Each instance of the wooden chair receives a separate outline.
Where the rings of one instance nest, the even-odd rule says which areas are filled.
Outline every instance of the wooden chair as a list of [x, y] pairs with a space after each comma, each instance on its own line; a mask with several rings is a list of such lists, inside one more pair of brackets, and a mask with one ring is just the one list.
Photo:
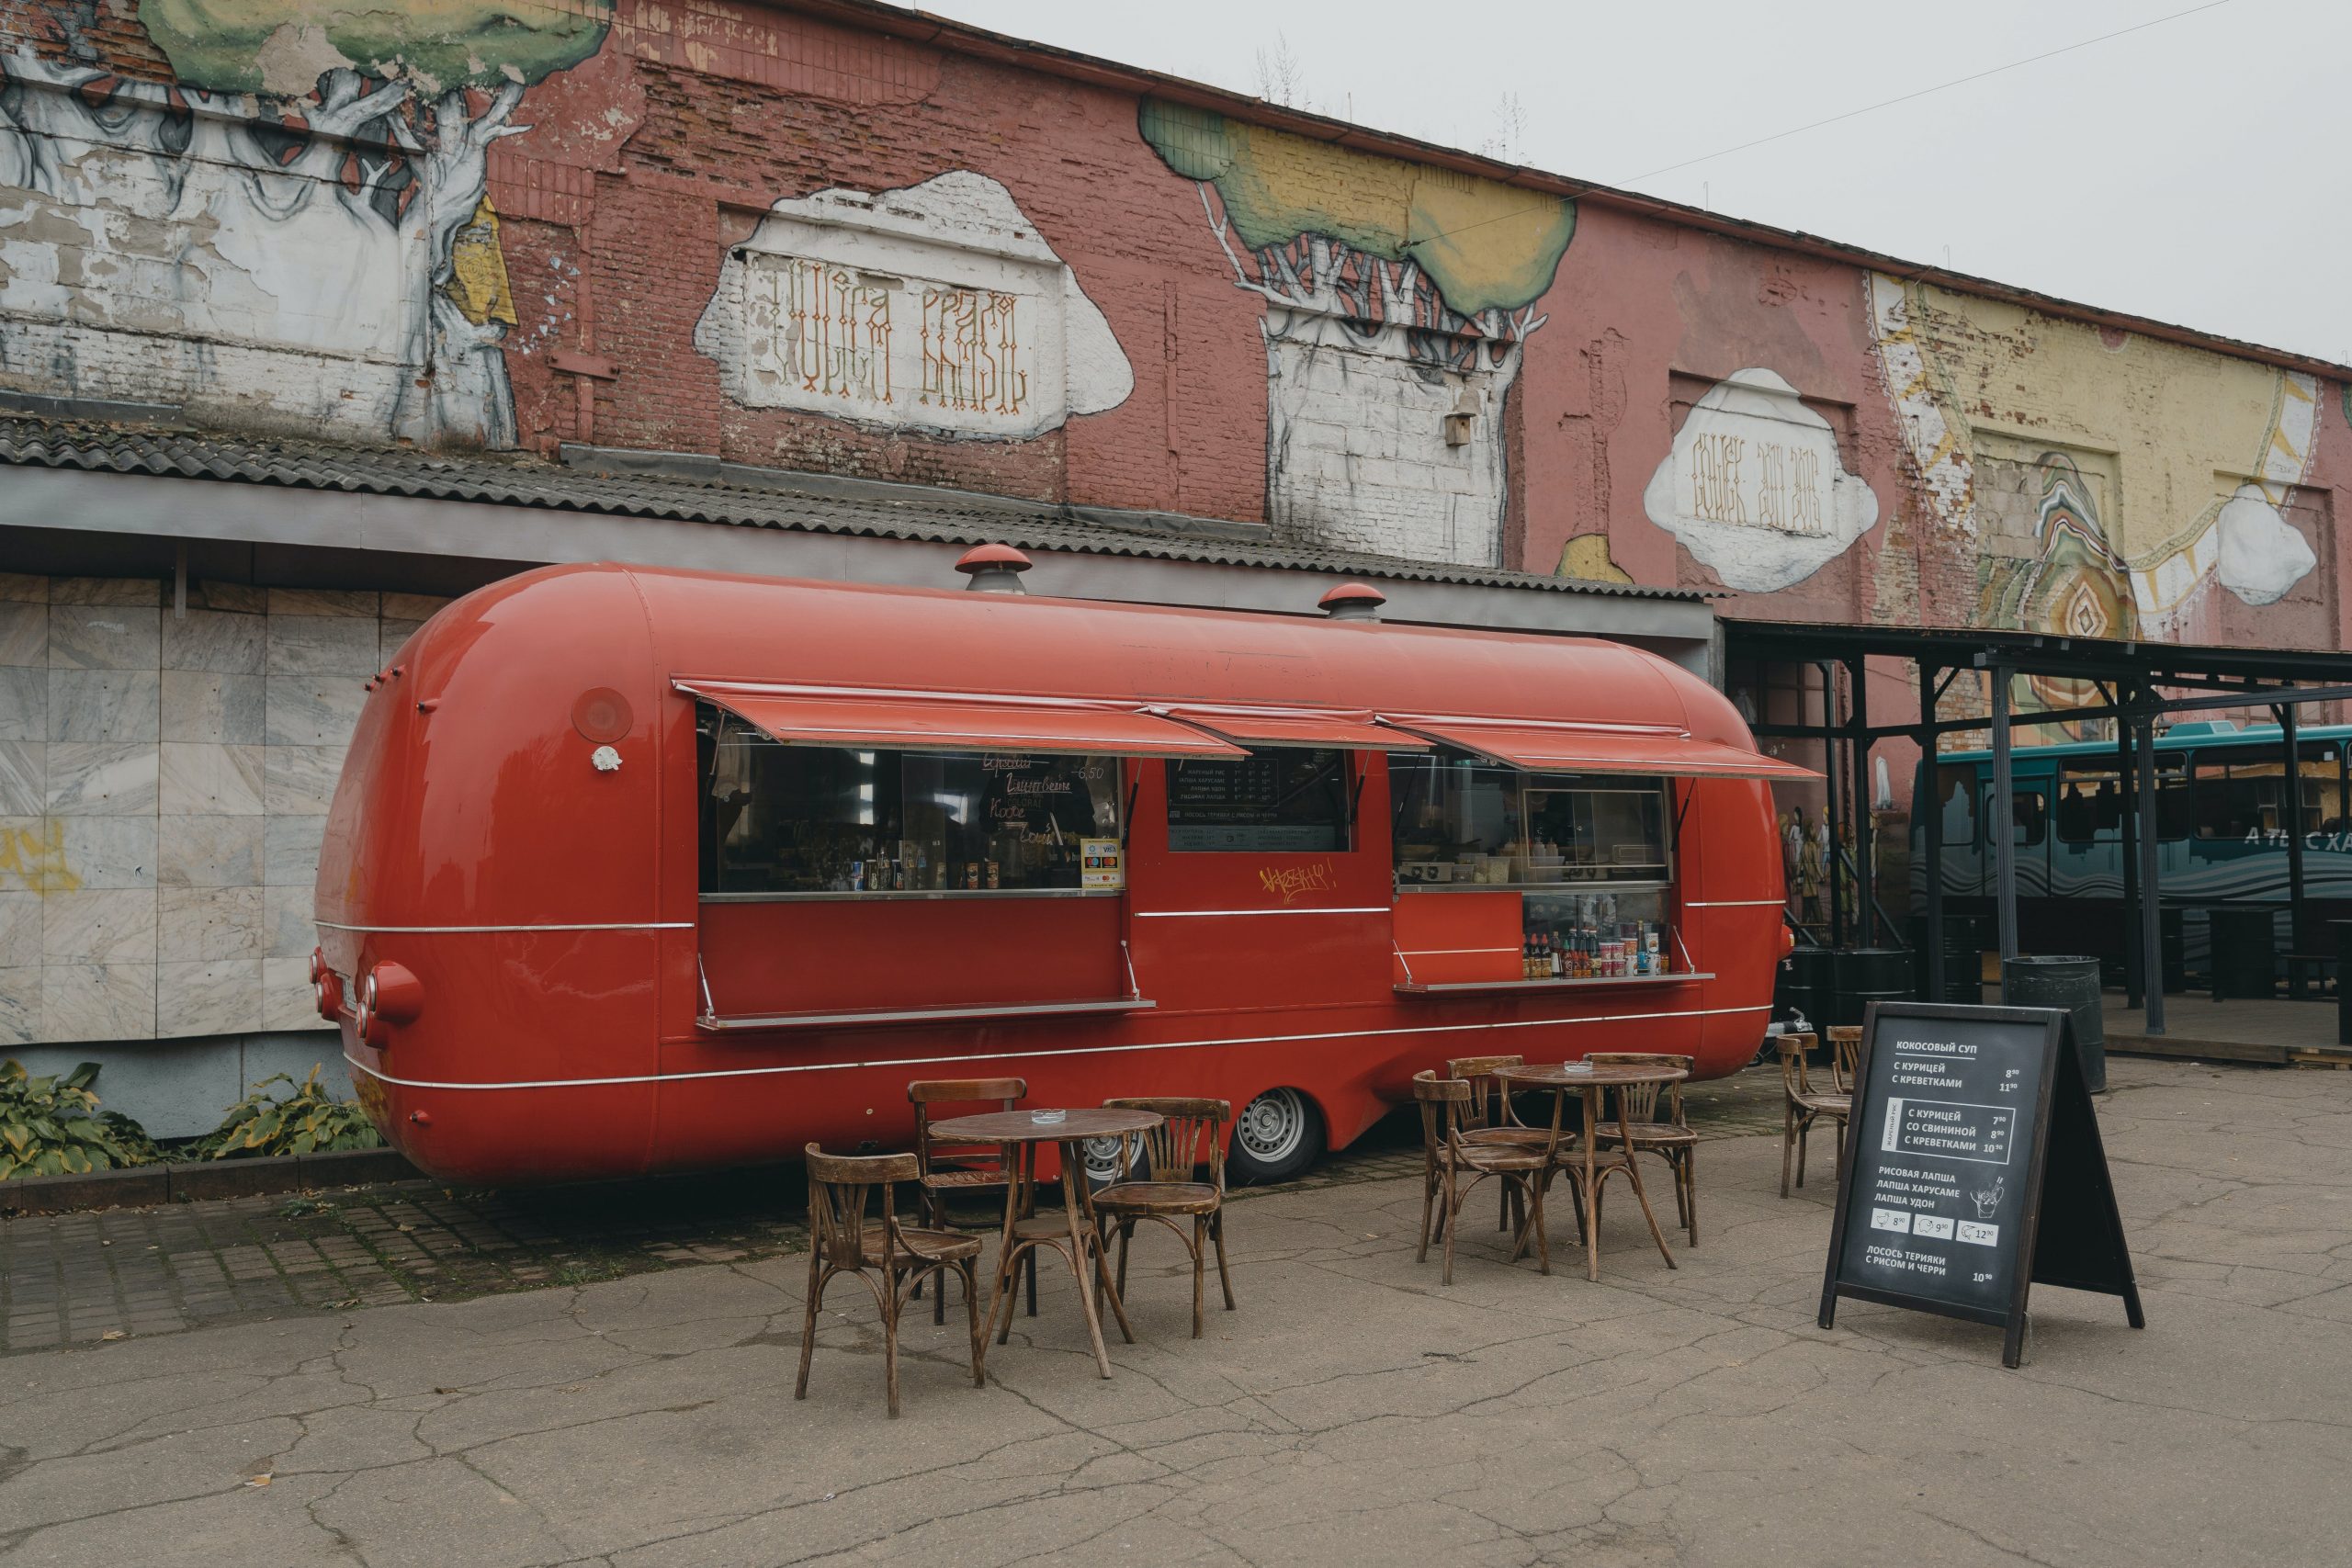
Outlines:
[[[1509, 1084], [1498, 1075], [1500, 1068], [1524, 1066], [1524, 1056], [1518, 1055], [1496, 1055], [1449, 1059], [1445, 1066], [1445, 1077], [1467, 1082], [1471, 1092], [1470, 1109], [1462, 1127], [1465, 1143], [1521, 1148], [1544, 1146], [1549, 1134], [1544, 1129], [1528, 1127], [1518, 1120]], [[1508, 1232], [1514, 1227], [1513, 1205], [1519, 1189], [1507, 1183], [1500, 1192], [1498, 1229]], [[1526, 1215], [1521, 1212], [1516, 1215], [1517, 1224], [1523, 1228]]]
[[1863, 1029], [1859, 1026], [1832, 1026], [1824, 1031], [1830, 1048], [1830, 1064], [1834, 1092], [1852, 1096], [1858, 1081]]
[[[1011, 1111], [1028, 1092], [1024, 1078], [1012, 1077], [961, 1080], [914, 1080], [906, 1089], [915, 1115], [915, 1157], [918, 1163], [922, 1224], [943, 1231], [956, 1230], [947, 1204], [951, 1194], [1004, 1188], [1009, 1179], [1001, 1146], [940, 1143], [931, 1135], [931, 1122], [948, 1114], [964, 1114], [981, 1106]], [[1029, 1258], [1026, 1284], [1028, 1314], [1036, 1315], [1035, 1258]], [[934, 1295], [934, 1324], [944, 1323], [944, 1302]], [[950, 1111], [934, 1111], [933, 1107], [952, 1107]]]
[[[1630, 1141], [1628, 1154], [1656, 1153], [1668, 1164], [1674, 1184], [1678, 1213], [1691, 1246], [1696, 1246], [1695, 1153], [1698, 1137], [1686, 1121], [1680, 1082], [1622, 1087], [1616, 1089]], [[1585, 1059], [1591, 1064], [1660, 1064], [1691, 1071], [1695, 1060], [1688, 1055], [1647, 1053], [1590, 1053]], [[1619, 1142], [1615, 1123], [1605, 1121], [1595, 1131], [1604, 1144]]]
[[1850, 1094], [1815, 1090], [1810, 1081], [1806, 1056], [1816, 1043], [1815, 1035], [1790, 1033], [1777, 1037], [1784, 1089], [1784, 1131], [1782, 1157], [1781, 1197], [1789, 1197], [1791, 1153], [1795, 1152], [1796, 1187], [1803, 1187], [1809, 1131], [1815, 1120], [1826, 1116], [1837, 1122], [1841, 1136], [1836, 1156], [1842, 1174], [1842, 1134], [1852, 1106]]
[[[1233, 1117], [1230, 1103], [1223, 1100], [1140, 1097], [1105, 1100], [1104, 1108], [1151, 1111], [1163, 1118], [1158, 1128], [1123, 1137], [1118, 1169], [1132, 1174], [1141, 1166], [1146, 1179], [1122, 1180], [1095, 1192], [1091, 1202], [1106, 1242], [1111, 1226], [1118, 1228], [1117, 1292], [1125, 1297], [1129, 1246], [1137, 1223], [1149, 1218], [1164, 1224], [1187, 1246], [1193, 1266], [1193, 1338], [1203, 1336], [1205, 1254], [1213, 1243], [1227, 1311], [1235, 1310], [1223, 1231], [1226, 1131]], [[1204, 1165], [1209, 1180], [1193, 1179]], [[1130, 1145], [1129, 1138], [1141, 1145], [1140, 1158]], [[1180, 1219], [1190, 1217], [1190, 1235]]]
[[[810, 1258], [796, 1399], [806, 1398], [819, 1313], [825, 1288], [841, 1275], [854, 1275], [874, 1292], [884, 1325], [888, 1415], [899, 1416], [898, 1334], [900, 1310], [910, 1291], [925, 1278], [934, 1278], [934, 1296], [944, 1299], [944, 1275], [953, 1272], [961, 1278], [967, 1306], [975, 1387], [983, 1386], [981, 1336], [976, 1292], [975, 1263], [982, 1247], [979, 1238], [959, 1233], [902, 1226], [897, 1218], [896, 1184], [918, 1179], [918, 1164], [913, 1155], [829, 1156], [813, 1142], [806, 1146], [810, 1223]], [[879, 1223], [867, 1218], [869, 1192], [880, 1188]]]
[[1516, 1236], [1509, 1257], [1516, 1260], [1532, 1234], [1543, 1274], [1551, 1272], [1542, 1202], [1555, 1168], [1565, 1095], [1555, 1097], [1554, 1121], [1541, 1143], [1531, 1145], [1514, 1142], [1473, 1142], [1464, 1135], [1480, 1130], [1469, 1124], [1476, 1099], [1470, 1082], [1423, 1070], [1411, 1080], [1421, 1120], [1425, 1157], [1424, 1209], [1417, 1262], [1425, 1261], [1431, 1236], [1432, 1211], [1442, 1195], [1442, 1284], [1450, 1287], [1459, 1213], [1463, 1201], [1479, 1181], [1496, 1177], [1515, 1192], [1528, 1218]]

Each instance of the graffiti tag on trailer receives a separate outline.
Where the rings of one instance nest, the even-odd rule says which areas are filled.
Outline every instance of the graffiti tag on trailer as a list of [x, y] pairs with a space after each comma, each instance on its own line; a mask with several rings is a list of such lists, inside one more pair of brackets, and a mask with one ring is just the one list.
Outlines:
[[1306, 894], [1337, 891], [1338, 881], [1332, 862], [1325, 861], [1304, 866], [1265, 866], [1259, 869], [1259, 877], [1266, 892], [1278, 897], [1282, 904], [1288, 905]]

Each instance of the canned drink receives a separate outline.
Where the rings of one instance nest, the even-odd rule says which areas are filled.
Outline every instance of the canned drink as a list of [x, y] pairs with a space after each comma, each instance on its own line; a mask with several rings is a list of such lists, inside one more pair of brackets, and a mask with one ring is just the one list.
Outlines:
[[1000, 888], [1001, 871], [998, 860], [991, 859], [986, 862], [986, 887], [991, 891]]
[[969, 889], [978, 889], [982, 886], [980, 863], [975, 861], [966, 863], [966, 886]]

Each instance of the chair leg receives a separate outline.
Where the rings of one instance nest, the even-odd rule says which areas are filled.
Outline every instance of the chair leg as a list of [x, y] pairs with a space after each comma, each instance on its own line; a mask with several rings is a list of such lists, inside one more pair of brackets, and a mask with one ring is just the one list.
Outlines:
[[1797, 1136], [1796, 1165], [1796, 1185], [1800, 1190], [1804, 1187], [1808, 1152], [1809, 1133], [1813, 1119], [1808, 1116], [1799, 1122]]
[[1680, 1163], [1676, 1150], [1668, 1148], [1659, 1151], [1668, 1169], [1676, 1207], [1678, 1224], [1687, 1228], [1690, 1223], [1687, 1203], [1687, 1196], [1681, 1178]]
[[1204, 1280], [1204, 1267], [1207, 1246], [1205, 1216], [1194, 1215], [1191, 1243], [1193, 1268], [1193, 1338], [1199, 1339], [1203, 1335]]
[[[983, 1368], [984, 1337], [979, 1321], [976, 1282], [976, 1259], [967, 1258], [958, 1267], [967, 1303], [974, 1385], [978, 1389], [985, 1386], [985, 1375]], [[934, 1291], [940, 1287], [935, 1281]]]
[[1785, 1200], [1791, 1195], [1791, 1156], [1795, 1139], [1793, 1105], [1784, 1103], [1784, 1128], [1781, 1167], [1781, 1197]]
[[1450, 1286], [1453, 1261], [1455, 1231], [1457, 1227], [1460, 1196], [1450, 1170], [1446, 1178], [1444, 1197], [1445, 1206], [1441, 1281], [1442, 1286]]
[[1224, 1216], [1221, 1207], [1212, 1217], [1210, 1228], [1214, 1240], [1226, 1311], [1236, 1311], [1236, 1302], [1231, 1287], [1225, 1244]]
[[1548, 1181], [1548, 1172], [1532, 1175], [1526, 1179], [1525, 1185], [1532, 1190], [1532, 1219], [1539, 1260], [1539, 1272], [1547, 1277], [1551, 1272], [1547, 1239], [1544, 1217], [1544, 1192]]
[[1001, 1277], [1000, 1288], [1001, 1321], [993, 1325], [998, 1345], [1008, 1343], [1010, 1330], [1017, 1304], [1023, 1266], [1024, 1258], [1034, 1267], [1035, 1247], [1032, 1246], [1017, 1251], [1001, 1266]]
[[1416, 1260], [1418, 1264], [1426, 1262], [1429, 1247], [1432, 1239], [1432, 1221], [1436, 1204], [1437, 1184], [1432, 1176], [1425, 1171], [1424, 1187], [1424, 1201]]
[[1135, 1224], [1131, 1219], [1123, 1219], [1119, 1225], [1119, 1241], [1116, 1269], [1116, 1288], [1123, 1300], [1126, 1290], [1128, 1255]]
[[1690, 1244], [1695, 1248], [1699, 1239], [1695, 1172], [1695, 1145], [1685, 1147], [1681, 1152], [1680, 1162], [1686, 1194], [1686, 1215]]
[[809, 1275], [805, 1299], [804, 1326], [800, 1357], [795, 1399], [805, 1399], [810, 1371], [814, 1337], [824, 1280], [820, 1256], [812, 1243]]
[[1027, 1254], [1026, 1277], [1026, 1314], [1033, 1317], [1037, 1316], [1037, 1265], [1036, 1249], [1032, 1247]]
[[894, 1283], [886, 1280], [884, 1290], [879, 1292], [886, 1342], [886, 1384], [888, 1415], [894, 1419], [900, 1415], [898, 1355], [899, 1325], [899, 1297]]

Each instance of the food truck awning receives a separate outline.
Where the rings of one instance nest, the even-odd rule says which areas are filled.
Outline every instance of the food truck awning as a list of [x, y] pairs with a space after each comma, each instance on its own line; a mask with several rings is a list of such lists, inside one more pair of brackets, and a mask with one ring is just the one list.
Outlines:
[[1148, 711], [1204, 728], [1243, 746], [1367, 750], [1427, 750], [1432, 742], [1378, 724], [1371, 712], [1346, 713], [1325, 710], [1298, 710], [1185, 705], [1151, 707]]
[[1817, 777], [1812, 771], [1727, 743], [1697, 739], [1680, 730], [1662, 728], [1544, 726], [1464, 718], [1383, 716], [1385, 725], [1526, 770], [1673, 776], [1796, 780]]
[[1077, 701], [776, 686], [747, 682], [680, 681], [676, 689], [713, 703], [781, 743], [894, 749], [1083, 753], [1185, 758], [1235, 758], [1247, 751], [1212, 734], [1131, 708]]

